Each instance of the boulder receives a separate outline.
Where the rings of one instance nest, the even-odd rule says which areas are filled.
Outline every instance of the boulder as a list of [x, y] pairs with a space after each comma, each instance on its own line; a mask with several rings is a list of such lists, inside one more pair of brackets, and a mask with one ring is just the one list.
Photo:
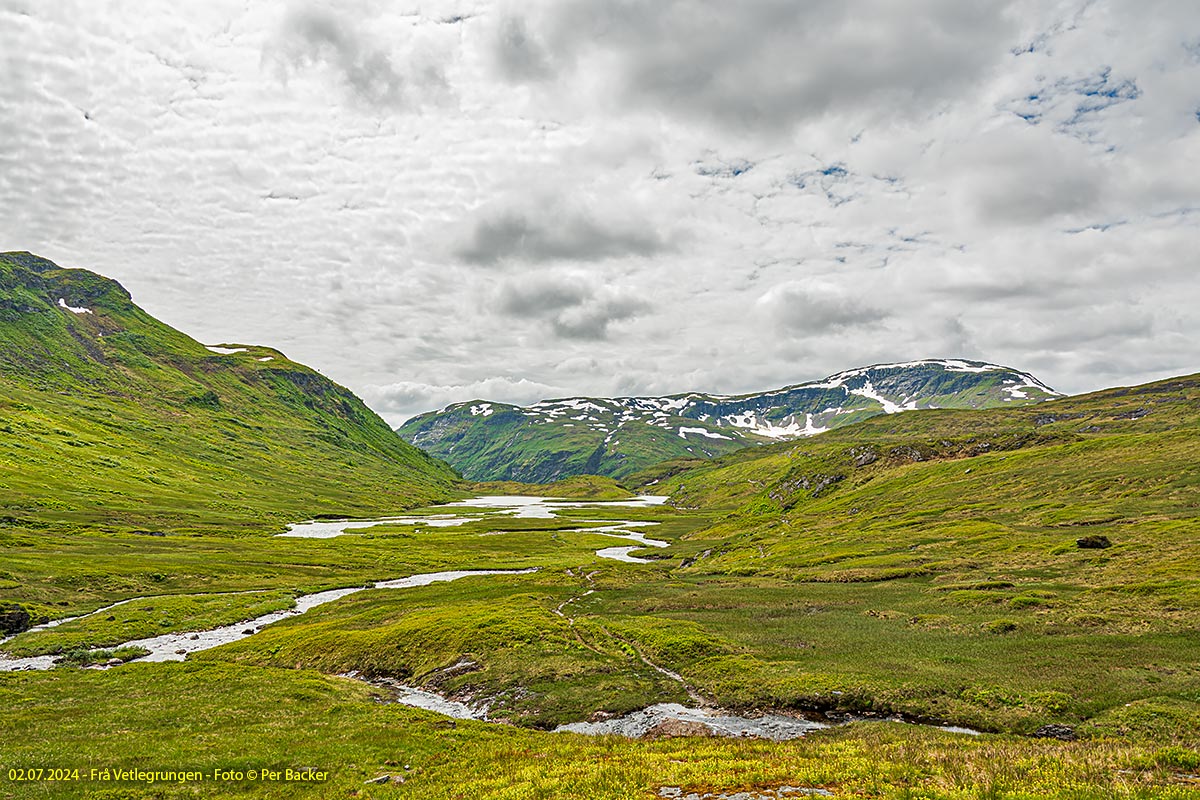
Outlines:
[[1033, 736], [1040, 738], [1053, 738], [1065, 741], [1074, 741], [1077, 737], [1075, 730], [1069, 726], [1061, 724], [1047, 724], [1041, 726], [1034, 732]]
[[651, 728], [644, 734], [644, 738], [706, 737], [713, 737], [717, 735], [715, 731], [703, 722], [674, 719], [667, 719], [660, 722]]
[[33, 620], [27, 609], [16, 603], [0, 604], [0, 634], [9, 635], [20, 633], [33, 625]]
[[1102, 549], [1112, 547], [1111, 541], [1105, 535], [1087, 535], [1076, 540], [1077, 547], [1081, 549]]

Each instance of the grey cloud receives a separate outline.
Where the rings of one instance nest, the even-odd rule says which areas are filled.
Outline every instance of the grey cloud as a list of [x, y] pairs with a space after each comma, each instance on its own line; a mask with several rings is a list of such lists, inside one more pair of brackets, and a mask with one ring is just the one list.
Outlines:
[[591, 289], [578, 282], [555, 281], [519, 281], [507, 284], [502, 289], [500, 294], [499, 309], [504, 313], [515, 316], [542, 316], [582, 304], [591, 296]]
[[949, 154], [941, 169], [950, 170], [961, 196], [983, 221], [1010, 225], [1031, 225], [1051, 218], [1087, 214], [1102, 207], [1112, 184], [1121, 178], [1121, 167], [1082, 142], [1055, 134], [1049, 130], [1013, 124], [961, 144]]
[[641, 298], [630, 293], [608, 287], [597, 287], [589, 277], [580, 274], [567, 273], [558, 275], [513, 279], [503, 284], [499, 292], [497, 307], [502, 314], [515, 318], [542, 320], [553, 334], [562, 339], [599, 340], [607, 338], [610, 324], [635, 318], [650, 309], [650, 304]]
[[504, 76], [513, 81], [540, 80], [551, 76], [552, 70], [548, 60], [548, 55], [541, 44], [531, 39], [524, 18], [511, 16], [503, 20], [495, 42], [495, 56]]
[[557, 211], [549, 204], [537, 212], [537, 219], [531, 213], [507, 210], [480, 218], [475, 223], [467, 241], [458, 247], [457, 255], [466, 262], [484, 265], [510, 260], [530, 262], [572, 261], [593, 262], [625, 256], [650, 256], [669, 248], [667, 243], [655, 230], [636, 227], [630, 224], [602, 223], [582, 213]]
[[[531, 40], [544, 40], [550, 56], [537, 61], [539, 69], [552, 67], [568, 79], [607, 68], [617, 103], [708, 120], [736, 129], [787, 129], [797, 122], [846, 111], [856, 114], [916, 114], [969, 86], [1008, 53], [1017, 28], [1005, 2], [963, 3], [958, 0], [920, 0], [902, 5], [886, 0], [808, 0], [752, 0], [734, 4], [719, 0], [606, 0], [557, 3], [522, 20], [505, 22], [498, 49], [502, 66], [532, 58]], [[529, 78], [510, 68], [510, 76]]]
[[268, 51], [268, 56], [278, 64], [285, 79], [290, 71], [324, 64], [336, 71], [349, 90], [361, 101], [373, 106], [396, 107], [403, 105], [410, 94], [411, 78], [415, 77], [417, 84], [445, 87], [445, 80], [440, 70], [433, 63], [413, 67], [408, 77], [396, 67], [387, 48], [371, 41], [366, 33], [329, 9], [306, 5], [292, 8], [285, 17], [279, 37]]
[[776, 323], [789, 330], [809, 334], [817, 334], [879, 322], [888, 316], [887, 312], [868, 303], [832, 283], [788, 283], [775, 287], [760, 298], [759, 305], [766, 308]]
[[638, 298], [629, 296], [598, 297], [591, 302], [565, 309], [552, 320], [552, 329], [562, 338], [588, 340], [599, 340], [607, 337], [609, 325], [616, 322], [636, 317], [650, 308], [648, 303]]

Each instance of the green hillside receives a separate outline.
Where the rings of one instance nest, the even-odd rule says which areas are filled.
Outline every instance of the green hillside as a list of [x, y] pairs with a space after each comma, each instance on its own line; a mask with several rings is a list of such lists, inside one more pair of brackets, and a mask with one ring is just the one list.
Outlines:
[[1007, 367], [958, 359], [928, 359], [898, 364], [882, 364], [844, 371], [823, 379], [765, 392], [733, 396], [692, 393], [662, 397], [574, 398], [547, 400], [525, 407], [482, 401], [460, 403], [412, 418], [397, 430], [407, 441], [450, 463], [473, 481], [511, 480], [543, 483], [585, 473], [623, 478], [667, 459], [692, 457], [711, 458], [750, 446], [800, 438], [851, 425], [877, 415], [936, 408], [974, 409], [1025, 405], [1059, 396], [1033, 376]]
[[319, 513], [364, 513], [397, 509], [448, 497], [457, 477], [449, 466], [404, 443], [351, 392], [271, 348], [231, 345], [221, 354], [142, 312], [119, 283], [85, 270], [64, 268], [27, 253], [0, 254], [0, 529], [54, 522], [168, 529], [255, 527]]

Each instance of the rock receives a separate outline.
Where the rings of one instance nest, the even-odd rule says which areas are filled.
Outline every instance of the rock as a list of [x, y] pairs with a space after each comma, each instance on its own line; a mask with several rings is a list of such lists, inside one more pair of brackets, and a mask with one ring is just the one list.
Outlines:
[[134, 535], [148, 536], [155, 537], [163, 537], [167, 535], [161, 531], [148, 531], [139, 530], [130, 532]]
[[11, 635], [27, 630], [32, 624], [32, 618], [27, 609], [17, 603], [8, 603], [0, 605], [0, 634]]
[[1034, 417], [1034, 425], [1039, 426], [1054, 423], [1060, 421], [1078, 419], [1085, 415], [1082, 413], [1064, 413], [1060, 414], [1040, 414]]
[[123, 664], [124, 663], [121, 659], [117, 658], [112, 658], [105, 662], [105, 666], [111, 667]]
[[241, 633], [246, 636], [253, 635], [254, 631], [251, 629], [244, 629]]
[[187, 651], [188, 650], [182, 649], [177, 649], [174, 654], [185, 655], [186, 655]]
[[363, 783], [368, 785], [373, 784], [385, 784], [392, 780], [392, 776], [386, 775], [381, 775], [374, 778], [367, 780]]
[[197, 640], [199, 639], [199, 635], [197, 634], [193, 634], [188, 638], [191, 640]]
[[1053, 738], [1065, 741], [1074, 741], [1077, 737], [1075, 730], [1070, 726], [1059, 724], [1047, 724], [1041, 726], [1034, 732], [1033, 736], [1040, 738]]
[[856, 467], [863, 467], [871, 464], [878, 460], [878, 454], [874, 447], [868, 446], [852, 447], [848, 452]]
[[1111, 542], [1105, 535], [1087, 535], [1076, 540], [1077, 547], [1081, 549], [1104, 549], [1112, 546]]
[[914, 446], [908, 445], [902, 445], [893, 448], [889, 453], [892, 458], [904, 462], [922, 462], [926, 460], [926, 454], [920, 449]]
[[651, 728], [644, 734], [644, 738], [706, 737], [713, 737], [717, 734], [708, 726], [700, 722], [675, 719], [666, 719]]

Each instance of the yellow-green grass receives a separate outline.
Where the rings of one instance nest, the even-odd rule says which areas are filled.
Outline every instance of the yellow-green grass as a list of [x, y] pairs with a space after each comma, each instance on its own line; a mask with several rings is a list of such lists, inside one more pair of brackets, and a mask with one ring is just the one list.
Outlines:
[[[0, 675], [0, 698], [6, 735], [0, 738], [0, 798], [176, 798], [209, 797], [310, 798], [450, 798], [648, 800], [664, 785], [693, 791], [770, 789], [783, 785], [823, 788], [841, 797], [1033, 800], [1037, 799], [1200, 798], [1200, 787], [1188, 777], [1195, 751], [1128, 736], [1072, 742], [991, 736], [977, 738], [886, 722], [856, 724], [788, 742], [688, 739], [640, 741], [547, 733], [474, 722], [452, 722], [431, 713], [378, 703], [370, 687], [305, 671], [213, 664], [126, 665], [104, 673], [84, 671]], [[194, 770], [211, 777], [214, 770], [311, 769], [329, 772], [328, 780], [317, 784], [241, 779], [155, 784], [92, 781], [90, 769]], [[80, 782], [12, 781], [8, 768], [79, 769]], [[380, 775], [402, 776], [405, 783], [366, 784]]]

